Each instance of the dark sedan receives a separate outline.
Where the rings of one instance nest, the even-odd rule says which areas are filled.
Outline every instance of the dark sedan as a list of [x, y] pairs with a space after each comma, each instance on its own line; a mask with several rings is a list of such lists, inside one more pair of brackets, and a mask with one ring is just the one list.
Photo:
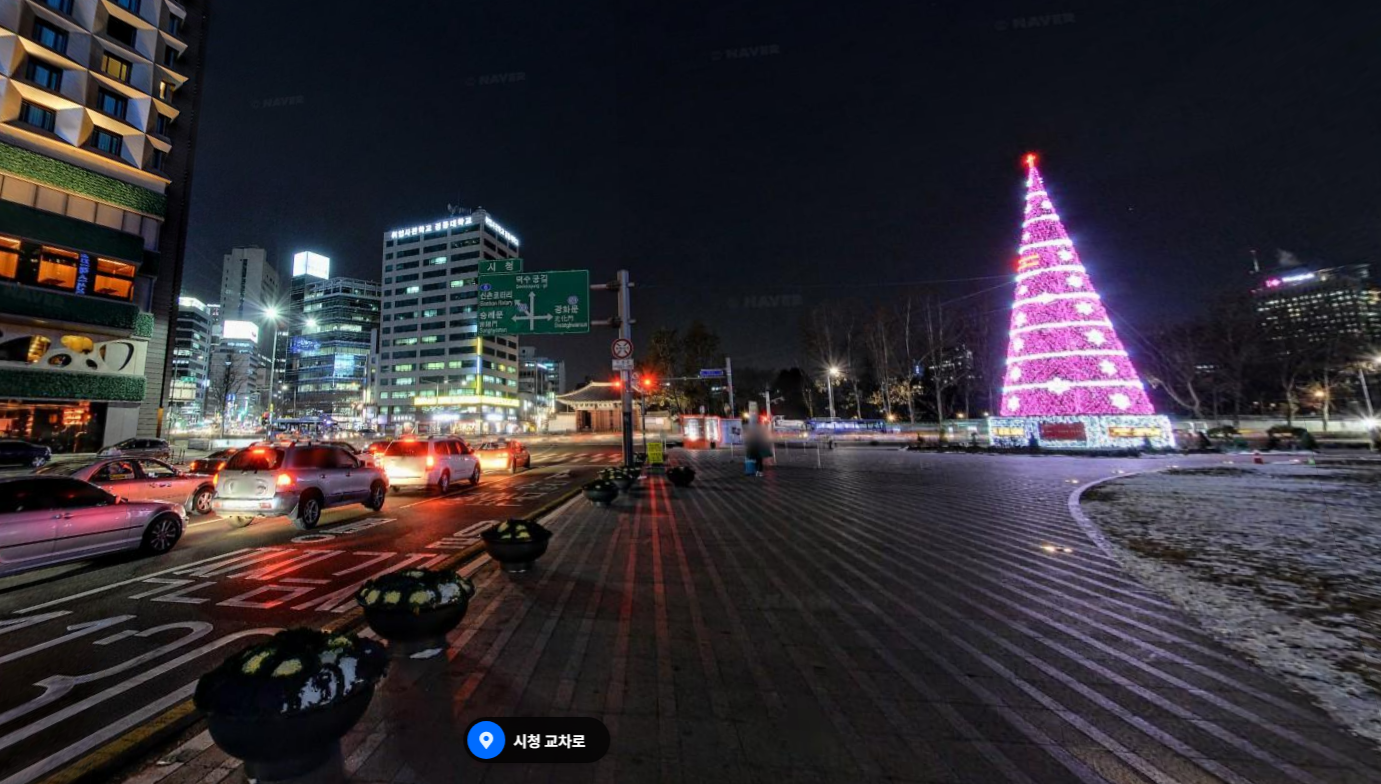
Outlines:
[[7, 465], [24, 465], [38, 467], [43, 465], [51, 460], [52, 453], [49, 447], [29, 443], [21, 440], [11, 439], [0, 440], [0, 464]]
[[189, 464], [188, 469], [191, 473], [211, 475], [217, 473], [232, 456], [240, 450], [236, 448], [228, 448], [211, 453], [207, 457], [194, 460]]

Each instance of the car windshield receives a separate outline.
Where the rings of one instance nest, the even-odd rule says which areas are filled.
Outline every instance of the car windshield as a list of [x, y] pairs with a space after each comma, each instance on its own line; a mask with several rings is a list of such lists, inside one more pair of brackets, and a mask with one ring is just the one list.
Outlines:
[[428, 443], [423, 441], [395, 441], [388, 446], [385, 452], [385, 456], [408, 457], [424, 456], [428, 454]]
[[503, 450], [507, 449], [507, 444], [504, 442], [486, 442], [481, 444], [477, 451], [490, 451]]
[[80, 462], [63, 463], [51, 464], [38, 469], [34, 473], [43, 475], [60, 476], [70, 476], [82, 469], [91, 465], [90, 463]]
[[277, 448], [263, 447], [254, 447], [236, 453], [227, 462], [223, 469], [231, 471], [264, 471], [277, 469], [281, 464], [283, 457], [283, 450]]

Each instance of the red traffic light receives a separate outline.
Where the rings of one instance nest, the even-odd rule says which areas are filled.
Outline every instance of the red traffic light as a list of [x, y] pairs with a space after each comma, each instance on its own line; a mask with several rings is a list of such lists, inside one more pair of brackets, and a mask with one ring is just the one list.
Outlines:
[[613, 385], [615, 389], [622, 389], [623, 383], [622, 378], [614, 378]]
[[644, 389], [652, 389], [655, 385], [655, 379], [649, 376], [641, 378], [641, 384]]

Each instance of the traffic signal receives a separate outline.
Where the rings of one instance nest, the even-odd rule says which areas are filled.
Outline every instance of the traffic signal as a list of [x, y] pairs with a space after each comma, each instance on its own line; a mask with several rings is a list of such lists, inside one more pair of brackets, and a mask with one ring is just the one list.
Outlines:
[[623, 385], [622, 377], [618, 377], [613, 381], [613, 385], [615, 389], [621, 390]]
[[650, 376], [644, 376], [641, 380], [641, 385], [644, 390], [651, 391], [655, 386], [655, 379]]

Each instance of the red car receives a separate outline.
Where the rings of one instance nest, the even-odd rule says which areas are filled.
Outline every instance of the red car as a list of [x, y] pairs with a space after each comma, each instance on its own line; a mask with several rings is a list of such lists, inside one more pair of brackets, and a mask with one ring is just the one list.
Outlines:
[[521, 443], [508, 439], [499, 439], [482, 443], [475, 451], [480, 463], [481, 468], [485, 470], [505, 470], [515, 474], [519, 468], [531, 468], [531, 455]]

